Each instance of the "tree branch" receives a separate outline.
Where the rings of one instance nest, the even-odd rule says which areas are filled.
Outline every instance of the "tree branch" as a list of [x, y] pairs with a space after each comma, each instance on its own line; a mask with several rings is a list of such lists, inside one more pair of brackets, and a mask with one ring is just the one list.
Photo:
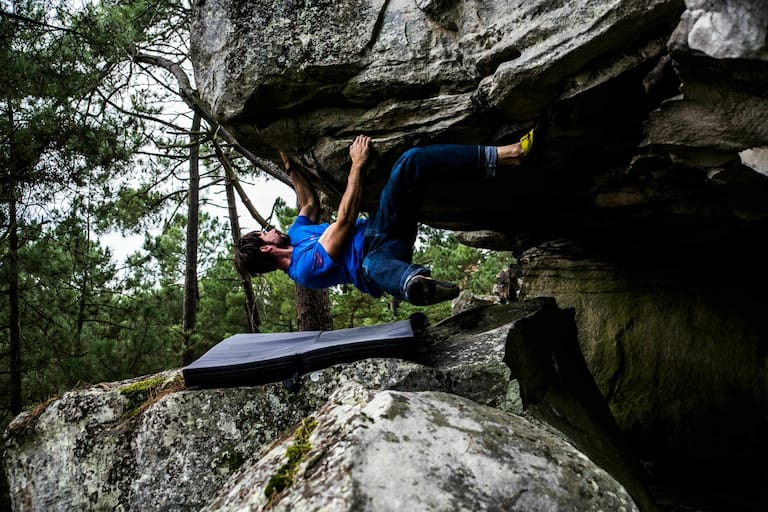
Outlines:
[[105, 103], [112, 107], [121, 113], [157, 123], [178, 130], [183, 130], [183, 128], [178, 125], [150, 115], [138, 112], [127, 111], [115, 103], [108, 97], [106, 97], [100, 90], [96, 92], [103, 98]]
[[65, 32], [74, 34], [84, 37], [84, 34], [72, 29], [65, 27], [56, 26], [24, 16], [2, 10], [0, 10], [0, 17], [3, 17], [33, 25], [44, 27], [52, 30]]
[[257, 156], [241, 145], [232, 134], [216, 120], [205, 104], [200, 98], [196, 90], [192, 88], [189, 78], [179, 64], [163, 57], [141, 53], [137, 53], [132, 57], [135, 62], [156, 66], [166, 70], [177, 80], [179, 87], [179, 94], [188, 106], [198, 113], [214, 131], [246, 158], [258, 169], [287, 185], [293, 186], [287, 174], [281, 170], [275, 163]]
[[224, 169], [228, 180], [234, 187], [246, 208], [254, 219], [259, 223], [262, 228], [266, 228], [269, 224], [267, 220], [263, 218], [255, 208], [242, 187], [233, 169], [230, 161], [214, 138], [212, 140], [216, 154]]

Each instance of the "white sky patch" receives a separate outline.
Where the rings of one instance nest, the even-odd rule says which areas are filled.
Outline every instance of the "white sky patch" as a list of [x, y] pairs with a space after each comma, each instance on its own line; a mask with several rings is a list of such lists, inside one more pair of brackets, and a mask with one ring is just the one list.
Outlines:
[[[296, 206], [296, 195], [292, 189], [277, 179], [257, 178], [250, 183], [242, 182], [243, 187], [257, 210], [262, 216], [268, 216], [276, 199], [281, 196], [289, 206]], [[123, 262], [127, 256], [141, 250], [144, 240], [144, 234], [123, 234], [118, 231], [114, 231], [100, 237], [101, 242], [112, 250], [114, 261]], [[207, 206], [203, 206], [204, 210], [218, 217], [227, 225], [229, 221], [227, 208], [223, 190], [220, 191]], [[236, 195], [237, 206], [240, 223], [241, 233], [246, 233], [252, 230], [260, 229], [259, 225], [249, 214], [247, 210]], [[160, 234], [160, 227], [149, 232], [155, 235]], [[284, 230], [289, 226], [283, 226]]]

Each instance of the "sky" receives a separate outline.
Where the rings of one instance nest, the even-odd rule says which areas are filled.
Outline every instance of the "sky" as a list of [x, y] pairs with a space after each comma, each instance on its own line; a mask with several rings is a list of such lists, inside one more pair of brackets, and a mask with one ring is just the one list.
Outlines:
[[[268, 216], [276, 197], [282, 197], [289, 206], [296, 205], [296, 195], [292, 189], [280, 181], [273, 179], [260, 178], [248, 183], [242, 182], [244, 188], [254, 206], [264, 217]], [[113, 232], [101, 237], [101, 242], [112, 250], [114, 261], [123, 262], [127, 256], [141, 249], [144, 239], [144, 234], [124, 236], [118, 232]], [[237, 202], [241, 231], [243, 233], [260, 228], [257, 222], [253, 220], [238, 197]], [[203, 208], [207, 211], [221, 218], [224, 222], [228, 224], [228, 213], [224, 199], [217, 199], [213, 202], [216, 206], [208, 205]]]

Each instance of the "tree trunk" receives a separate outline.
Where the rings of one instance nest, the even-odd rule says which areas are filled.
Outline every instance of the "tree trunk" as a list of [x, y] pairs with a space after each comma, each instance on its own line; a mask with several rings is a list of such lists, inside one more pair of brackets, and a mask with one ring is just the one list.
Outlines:
[[[21, 355], [20, 304], [18, 253], [19, 248], [17, 214], [17, 187], [16, 180], [18, 173], [13, 156], [16, 152], [14, 130], [12, 128], [10, 138], [11, 164], [8, 169], [8, 193], [9, 213], [8, 244], [9, 248], [7, 265], [9, 280], [9, 340], [10, 370], [10, 402], [12, 414], [17, 415], [23, 410], [22, 389], [22, 359]], [[11, 127], [14, 128], [14, 120], [13, 111], [9, 108], [8, 114]]]
[[201, 122], [201, 116], [196, 112], [193, 119], [192, 127], [189, 168], [189, 192], [188, 215], [186, 238], [186, 257], [183, 313], [182, 364], [186, 365], [192, 363], [195, 357], [193, 346], [193, 336], [195, 331], [198, 303], [198, 281], [197, 277], [198, 255], [199, 207], [199, 184], [200, 180], [199, 171], [199, 134]]
[[22, 391], [22, 370], [19, 293], [18, 244], [18, 235], [16, 193], [14, 180], [11, 172], [9, 187], [9, 232], [8, 237], [9, 243], [8, 262], [9, 284], [9, 303], [10, 370], [11, 378], [10, 383], [11, 405], [11, 411], [15, 416], [23, 410]]
[[83, 255], [82, 262], [83, 268], [82, 279], [80, 284], [76, 325], [74, 355], [77, 357], [82, 357], [84, 352], [82, 340], [82, 334], [86, 318], [86, 310], [88, 302], [89, 275], [90, 223], [90, 213], [89, 208], [85, 211], [86, 217], [86, 226], [85, 247], [78, 250], [77, 245], [81, 244], [81, 240], [78, 236], [74, 259], [76, 272], [77, 263], [79, 254]]
[[[257, 307], [255, 301], [252, 283], [249, 277], [240, 275], [241, 282], [245, 295], [245, 310], [248, 322], [249, 328], [251, 332], [259, 332], [260, 326], [260, 319]], [[239, 222], [235, 200], [235, 194], [234, 185], [228, 172], [225, 178], [225, 187], [228, 207], [229, 217], [233, 243], [236, 245], [240, 237], [240, 229]]]
[[[316, 290], [303, 287], [297, 284], [296, 289], [297, 325], [299, 331], [316, 330], [333, 330], [333, 320], [331, 312], [329, 293], [328, 289]], [[321, 221], [327, 220], [330, 216], [326, 208], [321, 207], [320, 213]]]
[[316, 290], [303, 287], [297, 284], [296, 289], [297, 323], [299, 331], [316, 330], [333, 330], [333, 320], [331, 314], [329, 294], [328, 289]]

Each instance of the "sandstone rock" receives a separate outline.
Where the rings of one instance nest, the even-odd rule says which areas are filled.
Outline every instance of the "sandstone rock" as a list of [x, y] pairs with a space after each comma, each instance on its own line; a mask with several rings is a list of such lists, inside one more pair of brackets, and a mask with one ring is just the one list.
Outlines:
[[462, 244], [472, 247], [485, 248], [493, 250], [502, 251], [507, 250], [511, 251], [517, 248], [514, 240], [510, 240], [505, 234], [487, 230], [480, 230], [476, 231], [464, 231], [455, 233], [457, 238]]
[[610, 476], [566, 443], [522, 418], [479, 405], [457, 396], [434, 392], [410, 393], [384, 391], [371, 395], [360, 387], [339, 388], [331, 398], [308, 439], [308, 450], [297, 464], [292, 484], [281, 493], [267, 496], [265, 490], [270, 480], [285, 465], [287, 451], [297, 443], [296, 436], [281, 440], [258, 459], [242, 468], [204, 510], [215, 511], [258, 509], [270, 503], [273, 510], [447, 510], [483, 510], [501, 507], [508, 510], [637, 510], [630, 497]]
[[[763, 318], [767, 298], [750, 288], [753, 264], [725, 256], [678, 261], [661, 252], [662, 261], [646, 260], [640, 265], [586, 253], [572, 242], [559, 241], [543, 245], [522, 254], [522, 300], [551, 293], [562, 307], [573, 307], [582, 351], [593, 376], [622, 430], [628, 434], [640, 457], [650, 463], [662, 480], [685, 474], [701, 505], [734, 499], [721, 496], [737, 495], [745, 510], [759, 510], [766, 499], [761, 490], [764, 474], [746, 468], [765, 467], [761, 454], [768, 450], [764, 434], [768, 426], [763, 412], [768, 406], [768, 395], [763, 384], [768, 377], [762, 359], [756, 357], [768, 336]], [[741, 482], [755, 478], [755, 484], [742, 489]], [[719, 270], [723, 268], [730, 269], [727, 280]]]
[[451, 308], [452, 314], [456, 314], [482, 306], [497, 303], [499, 302], [497, 298], [493, 296], [480, 296], [472, 294], [469, 290], [462, 290], [459, 295], [452, 301]]
[[[10, 425], [5, 462], [15, 510], [67, 511], [83, 510], [196, 510], [204, 504], [231, 472], [266, 442], [313, 410], [316, 405], [311, 396], [291, 397], [276, 386], [190, 392], [176, 391], [163, 396], [141, 413], [133, 416], [127, 406], [129, 400], [121, 391], [137, 382], [127, 381], [68, 393], [51, 404], [35, 418], [23, 414]], [[168, 384], [180, 378], [180, 373], [173, 372], [162, 376]]]
[[[458, 497], [490, 504], [501, 499], [520, 510], [557, 508], [577, 492], [580, 500], [573, 510], [591, 510], [597, 506], [634, 511], [634, 505], [621, 485], [555, 434], [516, 415], [523, 412], [517, 382], [511, 381], [505, 353], [510, 337], [526, 319], [559, 312], [553, 301], [541, 299], [508, 305], [485, 306], [459, 314], [428, 329], [423, 363], [378, 359], [343, 365], [310, 374], [299, 391], [291, 394], [279, 385], [225, 389], [184, 390], [177, 372], [72, 391], [37, 411], [20, 415], [6, 431], [4, 460], [15, 510], [225, 510], [264, 505], [273, 492], [263, 492], [272, 476], [284, 469], [271, 485], [281, 487], [296, 469], [302, 480], [281, 495], [278, 505], [287, 508], [328, 504], [334, 507], [384, 509], [401, 500], [436, 508]], [[596, 439], [601, 432], [589, 426], [588, 419], [600, 409], [576, 400], [574, 422]], [[298, 441], [283, 434], [303, 421], [299, 461], [285, 466], [288, 446]], [[587, 447], [597, 457], [615, 441], [607, 437]], [[632, 494], [638, 492], [637, 482], [623, 474], [618, 478]], [[534, 347], [542, 343], [528, 328], [523, 343]], [[307, 497], [302, 490], [324, 487], [321, 494]], [[319, 425], [310, 437], [311, 423], [303, 419], [312, 416]], [[567, 386], [580, 387], [585, 384], [573, 381]], [[315, 448], [301, 448], [306, 440]], [[587, 374], [586, 385], [596, 386]], [[545, 321], [550, 329], [554, 316]]]
[[[483, 322], [460, 323], [448, 322], [431, 329], [427, 366], [398, 360], [370, 360], [336, 367], [309, 375], [298, 393], [289, 393], [281, 385], [209, 390], [182, 390], [178, 372], [72, 391], [36, 412], [22, 414], [11, 425], [6, 435], [4, 460], [15, 510], [199, 510], [230, 477], [237, 468], [291, 426], [318, 409], [338, 387], [351, 380], [368, 389], [431, 390], [454, 393], [502, 410], [522, 412], [515, 382], [510, 382], [509, 371], [502, 360], [507, 331], [516, 319], [531, 312], [522, 308], [482, 316]], [[128, 390], [143, 390], [135, 396]]]
[[[491, 181], [434, 184], [428, 193], [422, 218], [431, 225], [465, 231], [488, 230], [500, 234], [486, 243], [502, 242], [517, 253], [542, 242], [563, 237], [598, 244], [611, 239], [628, 254], [648, 245], [683, 246], [681, 250], [697, 252], [738, 232], [750, 233], [768, 218], [765, 208], [768, 183], [758, 172], [749, 187], [708, 178], [719, 172], [745, 174], [755, 169], [739, 164], [739, 152], [768, 145], [765, 44], [766, 8], [760, 0], [733, 0], [714, 2], [669, 0], [558, 2], [541, 0], [531, 3], [460, 1], [356, 1], [338, 8], [332, 3], [279, 4], [263, 1], [207, 0], [196, 5], [192, 38], [196, 78], [202, 97], [245, 146], [258, 154], [277, 160], [277, 149], [287, 150], [334, 203], [345, 184], [349, 140], [360, 131], [373, 135], [375, 153], [367, 178], [365, 208], [373, 208], [393, 162], [406, 148], [435, 142], [484, 143], [510, 141], [542, 117], [551, 125], [537, 160]], [[679, 238], [669, 217], [692, 227], [687, 237]]]
[[745, 165], [757, 171], [765, 176], [768, 176], [768, 146], [764, 147], [746, 149], [740, 153], [740, 158]]
[[768, 4], [743, 0], [728, 0], [717, 2], [709, 2], [705, 0], [686, 0], [687, 10], [683, 13], [681, 26], [685, 30], [678, 30], [677, 36], [680, 40], [675, 44], [686, 44], [692, 50], [699, 51], [711, 57], [719, 59], [733, 59], [738, 58], [747, 59], [768, 60]]
[[[297, 9], [288, 3], [274, 6], [269, 2], [234, 3], [227, 0], [208, 0], [197, 7], [192, 39], [196, 81], [202, 96], [222, 122], [236, 129], [244, 144], [269, 153], [279, 147], [297, 154], [311, 154], [319, 169], [343, 183], [346, 149], [350, 137], [360, 131], [372, 132], [384, 166], [410, 145], [439, 138], [475, 144], [508, 134], [544, 113], [565, 81], [571, 79], [570, 95], [590, 89], [663, 52], [659, 42], [645, 53], [621, 54], [607, 66], [600, 60], [617, 54], [617, 44], [634, 50], [641, 34], [656, 33], [673, 19], [681, 4], [673, 0], [652, 0], [628, 3], [592, 1], [578, 8], [541, 0], [524, 6], [470, 1], [460, 2], [364, 1], [346, 4], [343, 9], [317, 2]], [[593, 61], [600, 61], [600, 73], [573, 77]], [[503, 109], [504, 118], [498, 118], [497, 106]]]

